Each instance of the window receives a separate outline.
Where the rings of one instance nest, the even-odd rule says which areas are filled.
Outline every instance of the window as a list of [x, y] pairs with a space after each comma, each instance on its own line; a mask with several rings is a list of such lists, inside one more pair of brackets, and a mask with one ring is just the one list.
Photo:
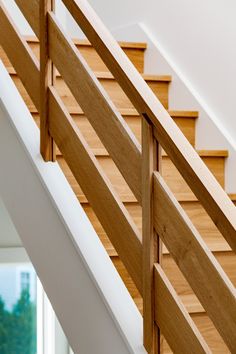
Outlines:
[[[32, 354], [37, 353], [37, 326], [36, 303], [36, 275], [33, 267], [29, 264], [13, 264], [0, 264], [0, 353], [3, 354], [11, 353]], [[22, 267], [24, 267], [25, 271], [21, 271]]]
[[[0, 247], [0, 354], [7, 354], [11, 353], [18, 354], [71, 354], [66, 338], [49, 301], [23, 247]], [[6, 321], [9, 321], [7, 326]]]
[[30, 273], [28, 272], [21, 272], [21, 291], [27, 290], [28, 292], [30, 288]]

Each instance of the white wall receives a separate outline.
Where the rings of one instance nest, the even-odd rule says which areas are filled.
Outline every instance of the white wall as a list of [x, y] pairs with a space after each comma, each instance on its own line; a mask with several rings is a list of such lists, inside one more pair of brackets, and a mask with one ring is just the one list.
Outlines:
[[147, 1], [127, 0], [109, 0], [90, 0], [91, 4], [111, 29], [136, 22], [142, 22], [156, 40], [169, 56], [173, 58], [176, 65], [204, 100], [216, 118], [226, 129], [229, 136], [236, 145], [236, 125], [234, 101], [236, 97], [236, 48], [234, 44], [236, 40], [236, 23], [235, 19], [236, 7], [236, 2], [232, 0], [151, 0]]
[[[147, 2], [139, 0], [112, 0], [108, 2], [104, 0], [88, 0], [95, 10], [116, 38], [120, 40], [136, 40], [149, 42], [145, 60], [145, 73], [164, 74], [172, 74], [172, 83], [170, 89], [170, 109], [190, 109], [199, 111], [199, 118], [197, 124], [196, 147], [200, 149], [228, 149], [229, 155], [226, 165], [226, 192], [235, 193], [236, 189], [236, 121], [234, 117], [234, 98], [236, 98], [236, 48], [233, 44], [236, 38], [236, 24], [235, 20], [236, 4], [233, 0], [210, 0], [204, 1], [190, 0], [151, 0]], [[71, 16], [67, 16], [66, 26], [72, 36], [82, 36]]]

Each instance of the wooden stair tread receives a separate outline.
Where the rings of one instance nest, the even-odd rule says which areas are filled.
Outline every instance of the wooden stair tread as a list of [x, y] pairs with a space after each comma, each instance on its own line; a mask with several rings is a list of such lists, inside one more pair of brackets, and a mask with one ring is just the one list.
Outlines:
[[231, 200], [236, 202], [236, 194], [234, 194], [231, 193], [227, 195], [229, 196]]
[[[206, 243], [207, 243], [207, 245], [211, 251], [212, 252], [216, 253], [225, 252], [232, 252], [232, 250], [228, 244], [223, 238], [223, 237], [216, 241], [216, 240], [214, 239], [219, 238], [218, 235], [214, 238], [213, 237], [211, 242], [209, 239]], [[106, 251], [107, 251], [109, 256], [112, 257], [117, 256], [117, 251], [116, 253], [115, 249], [111, 246], [106, 247]], [[169, 253], [169, 252], [165, 246], [163, 244], [163, 255], [168, 255]]]
[[[152, 82], [171, 82], [172, 78], [170, 75], [156, 75], [140, 74], [143, 78], [145, 81]], [[109, 72], [103, 71], [104, 72], [94, 71], [94, 73], [97, 79], [111, 80], [115, 80], [114, 76]], [[8, 72], [12, 75], [17, 75], [13, 67], [9, 67], [8, 70]], [[56, 76], [59, 78], [61, 78], [61, 74], [58, 72], [57, 71]]]
[[[172, 79], [170, 75], [153, 75], [141, 74], [141, 75], [145, 81], [158, 81], [171, 82]], [[109, 72], [94, 72], [94, 73], [98, 79], [104, 79], [111, 80], [115, 80], [114, 76]]]
[[[169, 110], [168, 111], [169, 113], [172, 118], [182, 118], [191, 119], [198, 118], [198, 112], [196, 111], [191, 111], [185, 110], [187, 111], [181, 110], [182, 111], [176, 110], [177, 111]], [[123, 108], [119, 109], [120, 114], [124, 116], [135, 117], [140, 116], [136, 109], [129, 108]], [[84, 116], [85, 115], [84, 113], [79, 106], [75, 109], [70, 109], [69, 113], [73, 116], [74, 115], [80, 115]], [[30, 112], [34, 114], [34, 113], [38, 113], [36, 109], [32, 107], [31, 108]]]
[[174, 117], [179, 118], [177, 117], [186, 118], [198, 118], [199, 114], [199, 112], [197, 111], [181, 110], [168, 110], [169, 113], [171, 117]]
[[[226, 150], [197, 150], [198, 155], [201, 157], [206, 157], [204, 158], [211, 157], [220, 157], [224, 158], [228, 157], [228, 151]], [[97, 149], [92, 149], [93, 152], [95, 156], [108, 157], [109, 157], [109, 154], [105, 148], [101, 148]], [[167, 158], [168, 156], [165, 151], [162, 151], [162, 157], [163, 157]], [[58, 150], [58, 155], [60, 156], [61, 154]]]
[[[141, 74], [144, 80], [150, 82], [150, 81], [155, 82], [171, 82], [172, 79], [170, 75], [153, 75]], [[97, 79], [115, 80], [114, 76], [109, 72], [94, 72], [94, 75], [95, 73]], [[9, 67], [8, 70], [9, 74], [12, 76], [17, 76], [17, 74], [14, 69], [13, 67]], [[60, 73], [57, 72], [56, 76], [60, 78], [62, 78], [61, 77]]]
[[[228, 157], [228, 150], [196, 150], [199, 156], [202, 157]], [[164, 150], [162, 153], [163, 158], [168, 156]]]
[[[175, 197], [179, 203], [184, 202], [188, 203], [189, 202], [198, 202], [198, 200], [194, 194], [192, 193], [174, 193]], [[133, 203], [137, 202], [137, 201], [134, 196], [133, 196], [129, 194], [126, 194], [122, 195], [122, 202], [125, 203]], [[80, 203], [87, 203], [87, 199], [82, 197], [80, 201]], [[233, 199], [229, 198], [231, 199], [231, 200], [236, 202], [236, 198]], [[230, 194], [229, 196], [230, 198]]]
[[187, 310], [190, 314], [197, 313], [205, 313], [205, 311], [203, 307], [196, 296], [197, 295], [191, 294], [187, 294], [185, 295], [181, 295], [180, 298]]
[[[123, 48], [127, 48], [142, 49], [146, 49], [147, 47], [147, 43], [143, 42], [118, 41], [119, 45]], [[77, 45], [86, 46], [92, 47], [91, 43], [86, 39], [84, 39], [72, 38], [73, 43]], [[26, 35], [23, 37], [25, 38], [27, 42], [35, 43], [39, 43], [39, 40], [36, 36]]]

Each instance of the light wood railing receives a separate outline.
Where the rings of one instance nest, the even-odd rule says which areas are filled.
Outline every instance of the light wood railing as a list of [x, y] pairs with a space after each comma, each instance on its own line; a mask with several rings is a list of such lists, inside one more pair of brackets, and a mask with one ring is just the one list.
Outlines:
[[[40, 114], [41, 136], [41, 151], [45, 160], [55, 160], [55, 142], [61, 152], [133, 280], [144, 300], [144, 345], [149, 353], [160, 352], [160, 332], [164, 335], [172, 350], [179, 353], [210, 353], [211, 351], [166, 276], [161, 266], [162, 241], [165, 244], [231, 352], [236, 350], [236, 295], [234, 287], [169, 189], [161, 176], [161, 145], [186, 181], [232, 249], [236, 251], [236, 208], [192, 147], [177, 127], [169, 115], [91, 8], [85, 0], [63, 0], [65, 5], [115, 78], [142, 117], [142, 149], [122, 117], [71, 40], [62, 29], [53, 12], [54, 5], [52, 0], [15, 1], [40, 40], [40, 66], [27, 43], [15, 26], [1, 2], [0, 15], [1, 30], [0, 42]], [[79, 104], [135, 196], [142, 207], [143, 233], [142, 238], [137, 227], [90, 149], [61, 99], [54, 85], [55, 79], [54, 64]]]

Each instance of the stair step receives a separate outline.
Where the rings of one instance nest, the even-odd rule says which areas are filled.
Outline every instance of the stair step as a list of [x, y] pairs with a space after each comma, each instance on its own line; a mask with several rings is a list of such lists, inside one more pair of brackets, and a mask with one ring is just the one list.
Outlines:
[[[189, 199], [194, 198], [192, 192], [173, 164], [168, 156], [163, 156], [162, 161], [162, 173], [165, 180], [174, 194], [175, 194], [177, 198], [188, 200]], [[108, 156], [99, 156], [96, 158], [101, 165], [123, 202], [132, 202], [136, 201], [130, 189], [116, 166], [112, 159]], [[226, 152], [213, 152], [209, 151], [208, 156], [206, 151], [204, 151], [202, 158], [205, 163], [215, 176], [219, 183], [224, 187], [224, 175]], [[62, 156], [58, 156], [58, 161], [67, 178], [81, 203], [87, 201], [79, 186]]]
[[[179, 295], [189, 295], [193, 294], [192, 290], [191, 288], [178, 268], [172, 257], [167, 254], [163, 256], [163, 261], [162, 265], [169, 279]], [[236, 275], [235, 271], [236, 267], [236, 256], [234, 252], [230, 251], [221, 251], [217, 252], [212, 252], [218, 261], [221, 265], [227, 275], [228, 275], [234, 286], [236, 286]]]
[[[215, 328], [212, 322], [206, 314], [207, 313], [200, 313], [196, 314], [192, 314], [191, 316], [196, 325], [206, 341], [212, 353], [217, 354], [230, 354], [229, 350], [226, 346], [224, 342], [219, 334]], [[163, 349], [162, 353], [165, 354], [169, 354], [173, 353], [164, 339], [163, 342]]]
[[[91, 45], [87, 40], [83, 40], [73, 39], [74, 44], [76, 45], [80, 52], [87, 62], [93, 71], [108, 71], [108, 69], [94, 49]], [[130, 42], [119, 42], [120, 46], [135, 66], [138, 70], [141, 74], [144, 70], [144, 54], [147, 47], [146, 43]], [[39, 42], [37, 38], [30, 36], [26, 36], [27, 41], [37, 58], [39, 58]], [[12, 70], [12, 66], [3, 50], [2, 50], [0, 46], [0, 57], [2, 58], [3, 62], [7, 69]]]
[[[128, 109], [133, 108], [132, 104], [120, 87], [117, 82], [113, 79], [104, 77], [105, 78], [99, 78], [100, 82], [107, 92], [110, 98], [118, 109]], [[168, 89], [170, 81], [166, 76], [156, 76], [156, 78], [148, 79], [146, 81], [149, 86], [153, 91], [165, 107], [168, 108]], [[68, 111], [74, 111], [78, 110], [78, 104], [77, 102], [64, 82], [61, 77], [57, 77], [56, 83], [56, 87], [63, 101], [67, 107]], [[16, 86], [30, 111], [36, 111], [36, 109], [19, 78], [15, 73], [11, 73], [11, 76]]]
[[[104, 146], [86, 117], [82, 111], [76, 113], [70, 112], [72, 117], [78, 126], [80, 130], [84, 136], [88, 144], [93, 151], [95, 155], [106, 155], [107, 151], [105, 150]], [[188, 112], [179, 111], [181, 112], [174, 111], [170, 111], [170, 114], [175, 122], [189, 141], [194, 147], [195, 143], [195, 125], [197, 114], [193, 116], [192, 115], [193, 112]], [[141, 143], [141, 118], [137, 111], [133, 109], [127, 109], [120, 112], [125, 120], [140, 143]], [[32, 113], [32, 114], [39, 127], [39, 117], [38, 113]]]
[[[118, 109], [129, 109], [134, 107], [121, 88], [117, 82], [110, 73], [101, 72], [97, 73], [95, 72], [96, 76], [104, 88], [110, 98]], [[171, 81], [171, 77], [166, 75], [162, 76], [153, 76], [143, 75], [143, 77], [146, 82], [155, 94], [159, 99], [165, 108], [168, 108], [168, 92], [169, 84]], [[63, 79], [59, 76], [56, 81], [56, 87], [63, 101], [69, 110], [75, 110], [78, 104], [65, 83]]]
[[[229, 251], [232, 249], [230, 247], [216, 227], [202, 206], [199, 201], [181, 201], [181, 205], [191, 220], [210, 249], [210, 250], [214, 252], [221, 251]], [[95, 229], [108, 253], [111, 256], [117, 256], [116, 252], [91, 207], [88, 203], [82, 203], [83, 207]], [[142, 212], [141, 208], [138, 203], [132, 202], [134, 203], [126, 203], [124, 204], [137, 226], [141, 234], [142, 224]], [[163, 249], [163, 253], [167, 254], [168, 252], [164, 245]]]

